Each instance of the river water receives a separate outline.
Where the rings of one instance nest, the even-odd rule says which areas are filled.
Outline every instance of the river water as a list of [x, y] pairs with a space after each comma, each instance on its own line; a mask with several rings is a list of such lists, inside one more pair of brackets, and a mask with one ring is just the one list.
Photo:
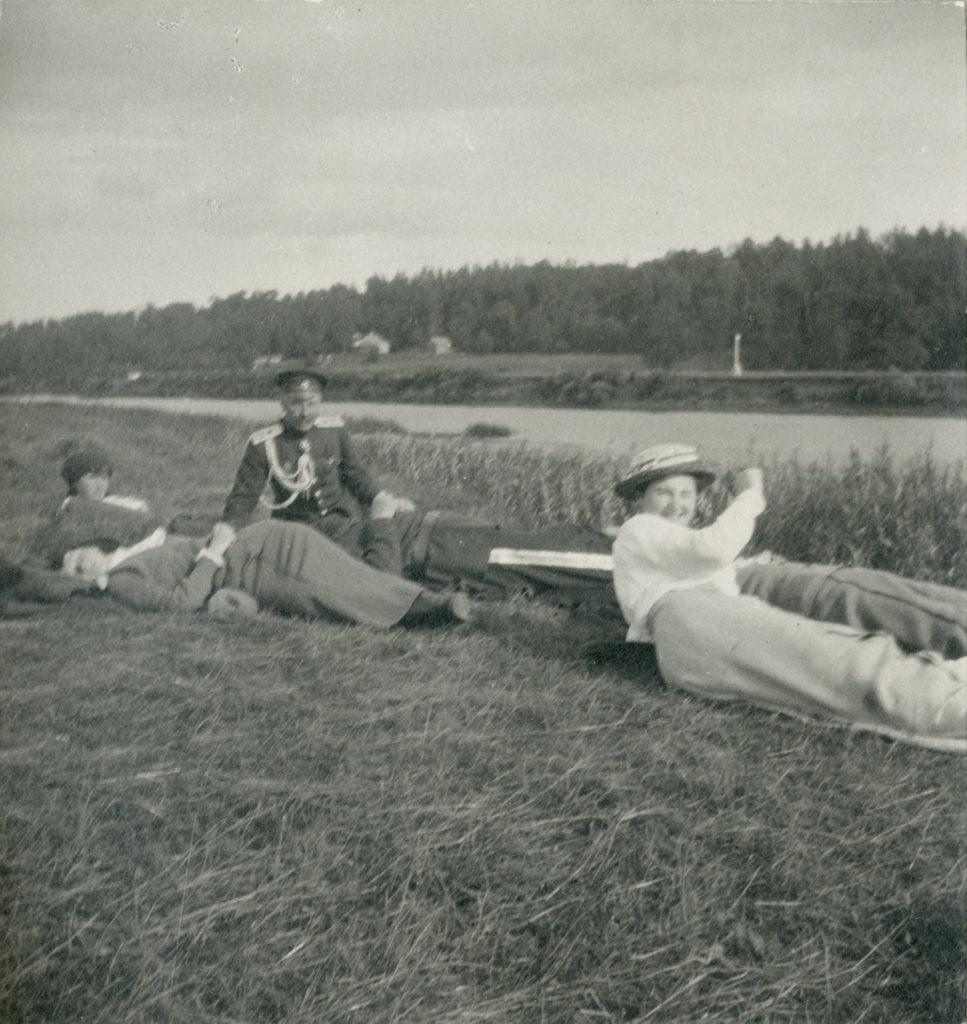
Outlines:
[[[803, 462], [831, 458], [835, 463], [847, 458], [853, 448], [865, 458], [885, 444], [900, 461], [930, 451], [939, 462], [950, 463], [967, 457], [967, 420], [961, 417], [845, 416], [718, 412], [655, 412], [492, 406], [463, 406], [386, 403], [337, 402], [326, 404], [326, 412], [349, 418], [371, 417], [394, 421], [409, 432], [459, 434], [470, 424], [485, 423], [509, 427], [520, 440], [546, 446], [568, 445], [616, 455], [628, 455], [648, 445], [673, 440], [697, 444], [711, 457], [727, 463], [754, 462], [758, 458], [798, 456]], [[65, 401], [74, 404], [156, 409], [164, 412], [229, 416], [260, 425], [279, 417], [277, 401], [126, 397], [93, 399], [38, 395], [13, 399], [19, 401]]]

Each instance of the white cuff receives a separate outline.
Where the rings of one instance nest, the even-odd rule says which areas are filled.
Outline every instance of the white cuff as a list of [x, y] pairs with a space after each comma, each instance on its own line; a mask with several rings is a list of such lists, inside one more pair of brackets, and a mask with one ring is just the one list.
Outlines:
[[206, 547], [199, 551], [195, 558], [196, 563], [202, 559], [206, 559], [213, 563], [215, 566], [220, 568], [224, 567], [224, 559], [222, 555], [217, 553]]

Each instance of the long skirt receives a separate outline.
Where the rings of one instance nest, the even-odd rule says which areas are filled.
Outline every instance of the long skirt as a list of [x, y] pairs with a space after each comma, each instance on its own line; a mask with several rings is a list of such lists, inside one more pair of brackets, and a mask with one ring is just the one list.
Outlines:
[[266, 519], [243, 529], [226, 554], [225, 574], [221, 585], [241, 589], [255, 597], [261, 607], [278, 613], [316, 619], [344, 620], [384, 627], [397, 623], [421, 593], [421, 588], [412, 582], [376, 570], [353, 558], [327, 538], [305, 525]]
[[862, 631], [883, 631], [889, 633], [908, 651], [932, 650], [949, 659], [967, 655], [967, 592], [938, 584], [907, 579], [881, 570], [778, 562], [746, 565], [738, 570], [737, 576], [742, 594], [758, 597], [768, 604], [815, 620], [845, 624]]
[[700, 588], [670, 592], [658, 600], [648, 616], [660, 672], [666, 683], [714, 700], [745, 700], [765, 708], [802, 717], [822, 717], [934, 749], [967, 753], [967, 657], [947, 662], [934, 652], [907, 654], [885, 633], [866, 633], [841, 625], [815, 621], [771, 607], [756, 598], [730, 596]]

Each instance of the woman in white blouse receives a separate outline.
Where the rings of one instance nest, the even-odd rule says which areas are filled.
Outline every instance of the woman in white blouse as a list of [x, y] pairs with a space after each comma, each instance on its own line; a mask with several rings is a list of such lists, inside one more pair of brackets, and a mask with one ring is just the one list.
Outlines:
[[[619, 530], [614, 543], [614, 581], [618, 600], [629, 627], [627, 639], [654, 644], [661, 674], [667, 683], [715, 699], [746, 699], [766, 708], [801, 716], [822, 716], [931, 748], [967, 753], [967, 657], [947, 658], [934, 650], [906, 653], [889, 632], [868, 632], [834, 621], [817, 621], [741, 592], [736, 573], [738, 556], [751, 538], [757, 518], [765, 508], [762, 471], [754, 467], [736, 475], [736, 496], [711, 526], [693, 528], [699, 492], [716, 478], [693, 447], [677, 444], [656, 445], [639, 454], [615, 490], [635, 511]], [[936, 615], [934, 604], [919, 601], [915, 583], [903, 595], [907, 618], [924, 620]], [[926, 584], [956, 617], [967, 605], [961, 591]], [[901, 589], [906, 583], [888, 574], [877, 574]], [[918, 620], [919, 634], [934, 635]]]

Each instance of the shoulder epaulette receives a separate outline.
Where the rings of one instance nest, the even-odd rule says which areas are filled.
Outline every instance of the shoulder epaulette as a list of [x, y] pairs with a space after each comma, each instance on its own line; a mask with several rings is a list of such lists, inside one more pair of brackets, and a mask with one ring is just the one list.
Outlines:
[[249, 443], [256, 445], [262, 444], [271, 439], [278, 436], [282, 433], [283, 428], [281, 423], [275, 423], [258, 430], [252, 433], [248, 439]]
[[344, 420], [339, 416], [320, 416], [314, 421], [314, 426], [318, 428], [340, 428], [344, 427]]

